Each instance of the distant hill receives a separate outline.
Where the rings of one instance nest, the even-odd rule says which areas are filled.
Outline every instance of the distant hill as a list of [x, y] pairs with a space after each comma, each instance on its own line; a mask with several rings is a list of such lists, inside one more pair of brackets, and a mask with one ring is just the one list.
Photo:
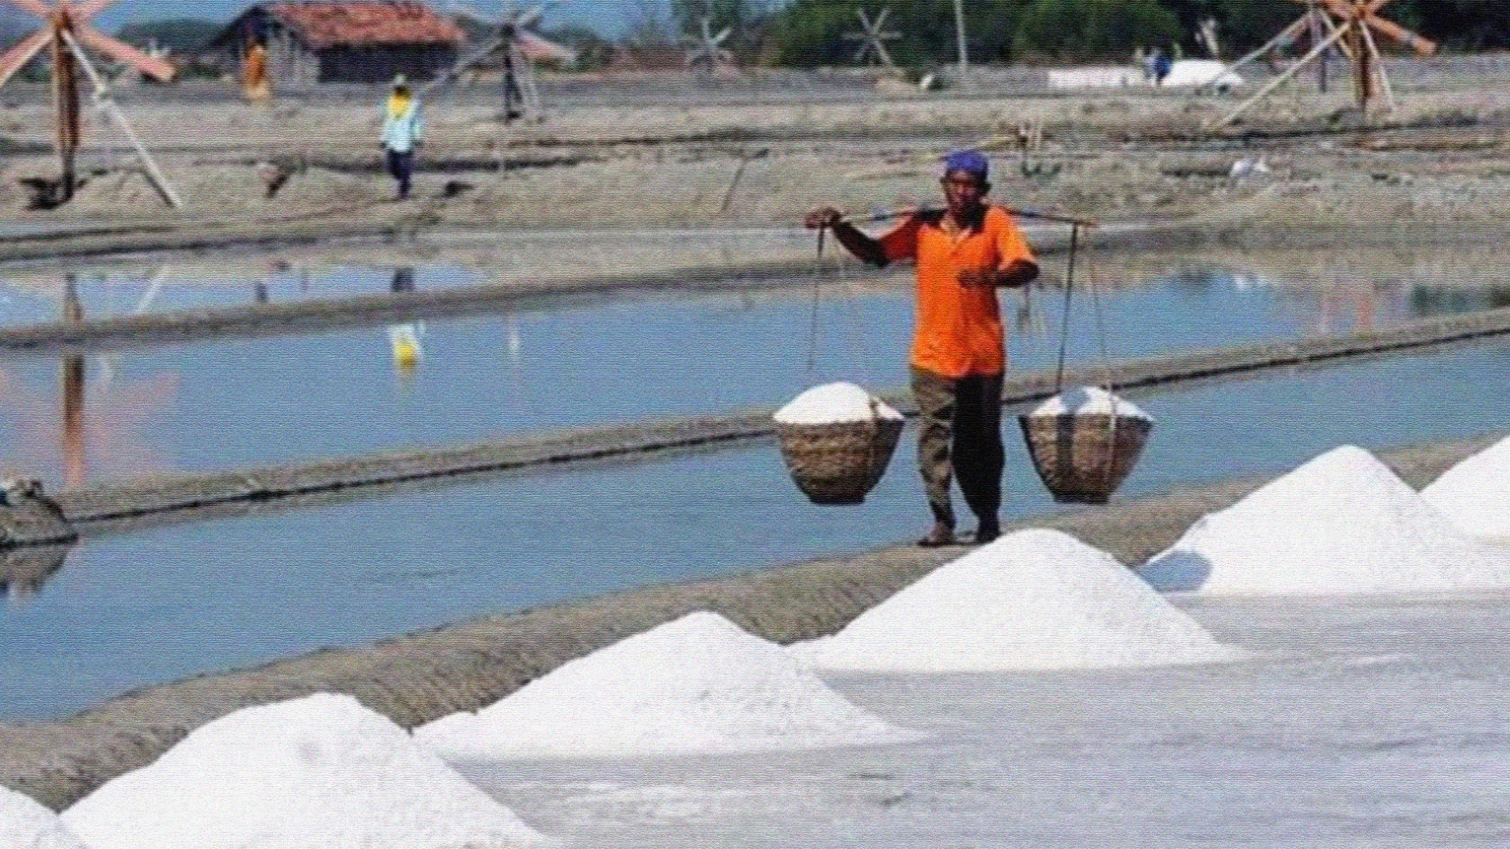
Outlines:
[[187, 18], [174, 19], [136, 22], [124, 25], [116, 33], [117, 38], [133, 45], [143, 46], [151, 42], [170, 48], [172, 56], [185, 57], [195, 54], [225, 27], [225, 23], [201, 19]]

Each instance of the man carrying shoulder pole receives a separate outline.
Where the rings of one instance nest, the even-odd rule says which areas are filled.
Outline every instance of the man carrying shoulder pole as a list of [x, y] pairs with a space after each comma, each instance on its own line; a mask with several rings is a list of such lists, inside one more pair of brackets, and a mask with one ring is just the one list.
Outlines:
[[1032, 251], [1006, 209], [987, 203], [989, 165], [985, 155], [970, 149], [946, 156], [941, 182], [946, 203], [944, 210], [918, 210], [878, 239], [861, 232], [831, 205], [817, 208], [805, 217], [807, 228], [829, 228], [844, 247], [861, 260], [880, 267], [905, 258], [916, 261], [916, 320], [910, 355], [912, 389], [919, 409], [919, 465], [934, 523], [919, 545], [940, 546], [957, 543], [950, 485], [956, 477], [967, 505], [979, 520], [973, 541], [985, 543], [998, 537], [1004, 451], [1001, 430], [1001, 392], [1007, 360], [996, 288], [1024, 286], [1036, 278], [1039, 270]]

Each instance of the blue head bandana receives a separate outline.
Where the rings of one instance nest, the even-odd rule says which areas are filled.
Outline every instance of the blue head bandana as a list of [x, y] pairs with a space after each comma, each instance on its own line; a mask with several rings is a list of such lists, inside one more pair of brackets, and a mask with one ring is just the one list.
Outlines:
[[944, 159], [944, 175], [954, 171], [961, 171], [975, 175], [983, 182], [988, 179], [989, 165], [987, 157], [977, 150], [962, 150], [948, 154]]

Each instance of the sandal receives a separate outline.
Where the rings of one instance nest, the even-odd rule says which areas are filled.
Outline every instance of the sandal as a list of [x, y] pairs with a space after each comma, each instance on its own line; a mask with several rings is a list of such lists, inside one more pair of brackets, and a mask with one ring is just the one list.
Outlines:
[[942, 547], [958, 544], [952, 527], [937, 522], [926, 536], [920, 539], [917, 544], [922, 547]]

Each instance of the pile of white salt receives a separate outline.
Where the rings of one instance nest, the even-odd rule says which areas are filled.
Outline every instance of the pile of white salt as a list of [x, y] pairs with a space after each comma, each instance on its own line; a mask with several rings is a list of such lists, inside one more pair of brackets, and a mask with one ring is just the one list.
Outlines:
[[1013, 533], [942, 566], [861, 615], [835, 635], [792, 646], [790, 652], [822, 669], [914, 673], [1165, 665], [1225, 661], [1245, 656], [1243, 652], [1220, 644], [1194, 620], [1176, 608], [1108, 554], [1055, 530], [1035, 529]]
[[7, 849], [86, 849], [85, 845], [65, 825], [57, 814], [25, 795], [0, 786], [0, 847]]
[[1149, 414], [1133, 403], [1104, 389], [1094, 386], [1084, 386], [1062, 392], [1044, 401], [1030, 412], [1029, 416], [1086, 415], [1116, 415], [1120, 417], [1152, 420]]
[[796, 425], [841, 423], [883, 418], [899, 420], [904, 418], [899, 412], [860, 386], [847, 382], [836, 382], [813, 387], [801, 393], [774, 414], [774, 419], [779, 423]]
[[1474, 536], [1510, 541], [1510, 437], [1506, 437], [1493, 445], [1465, 459], [1445, 472], [1421, 491], [1422, 497], [1445, 514], [1458, 528]]
[[1268, 484], [1228, 508], [1201, 518], [1171, 547], [1153, 558], [1139, 571], [1156, 586], [1198, 590], [1213, 594], [1338, 594], [1479, 589], [1510, 585], [1510, 553], [1470, 538], [1365, 449], [1345, 445], [1329, 451]]
[[418, 745], [405, 730], [345, 695], [318, 694], [299, 699], [239, 710], [197, 729], [151, 764], [110, 781], [63, 813], [62, 820], [91, 847], [102, 849], [351, 849], [355, 847], [402, 847], [406, 849], [495, 849], [543, 844], [545, 839], [435, 756]]
[[565, 664], [480, 712], [452, 714], [416, 729], [415, 739], [451, 761], [478, 761], [530, 757], [633, 756], [831, 747], [901, 742], [918, 737], [858, 708], [788, 656], [781, 647], [747, 633], [720, 615], [698, 611]]

